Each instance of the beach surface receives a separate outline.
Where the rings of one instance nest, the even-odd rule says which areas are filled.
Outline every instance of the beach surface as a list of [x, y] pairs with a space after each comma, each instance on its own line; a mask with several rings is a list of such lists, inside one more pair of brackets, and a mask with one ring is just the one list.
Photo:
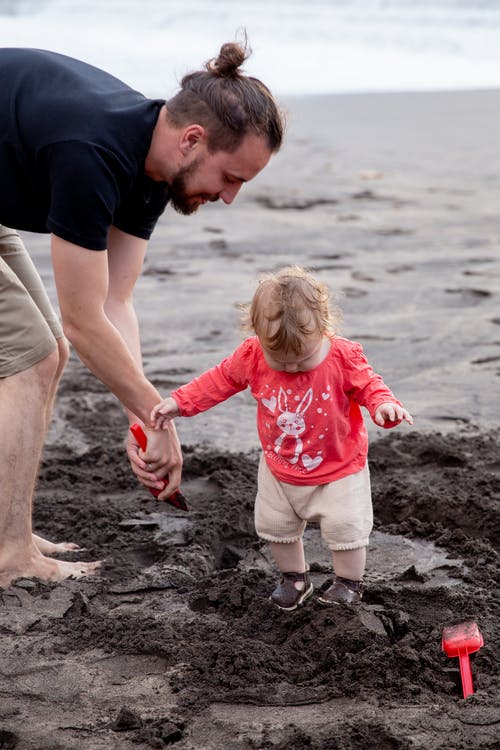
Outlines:
[[[246, 392], [194, 419], [177, 421], [185, 456], [183, 490], [191, 502], [189, 514], [155, 502], [130, 472], [123, 448], [127, 424], [117, 400], [73, 357], [63, 378], [36, 490], [34, 531], [55, 541], [76, 541], [87, 550], [80, 557], [106, 560], [98, 578], [52, 585], [22, 580], [0, 593], [1, 673], [0, 747], [24, 750], [136, 750], [171, 746], [183, 750], [456, 750], [497, 748], [500, 717], [498, 698], [498, 566], [500, 475], [500, 292], [498, 132], [500, 91], [455, 93], [314, 96], [287, 100], [288, 134], [283, 150], [230, 207], [213, 203], [187, 219], [167, 210], [153, 237], [135, 297], [141, 327], [145, 370], [163, 395], [228, 355], [241, 340], [238, 305], [249, 300], [260, 274], [291, 263], [304, 264], [329, 284], [344, 312], [342, 334], [361, 343], [371, 363], [414, 416], [415, 424], [387, 432], [372, 425], [367, 414], [375, 521], [366, 574], [366, 594], [359, 608], [322, 608], [313, 596], [301, 610], [283, 614], [267, 601], [278, 577], [267, 549], [255, 536], [252, 516], [258, 454], [254, 402]], [[471, 659], [475, 694], [463, 701], [457, 659], [447, 658], [441, 649], [442, 628], [466, 621], [478, 622], [485, 644]], [[314, 525], [306, 530], [306, 550], [316, 591], [332, 581], [327, 552]], [[55, 301], [47, 237], [23, 235]]]

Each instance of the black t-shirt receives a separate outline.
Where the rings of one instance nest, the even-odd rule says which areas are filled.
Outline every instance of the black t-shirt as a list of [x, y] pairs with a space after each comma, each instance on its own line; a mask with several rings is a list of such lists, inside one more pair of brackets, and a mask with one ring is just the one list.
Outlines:
[[93, 250], [106, 249], [108, 232], [111, 225], [138, 237], [148, 240], [168, 201], [167, 184], [155, 182], [144, 174], [144, 163], [163, 100], [150, 100], [112, 76], [90, 65], [56, 53], [32, 49], [0, 49], [0, 223], [13, 228], [35, 232], [51, 232], [66, 240]]

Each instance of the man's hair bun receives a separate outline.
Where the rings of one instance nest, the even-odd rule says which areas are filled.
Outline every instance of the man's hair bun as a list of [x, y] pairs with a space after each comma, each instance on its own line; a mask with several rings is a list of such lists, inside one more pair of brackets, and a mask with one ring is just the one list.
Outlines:
[[239, 75], [239, 69], [245, 60], [252, 53], [244, 47], [238, 43], [231, 42], [223, 44], [217, 57], [210, 60], [205, 64], [205, 68], [214, 75], [221, 77], [234, 78]]

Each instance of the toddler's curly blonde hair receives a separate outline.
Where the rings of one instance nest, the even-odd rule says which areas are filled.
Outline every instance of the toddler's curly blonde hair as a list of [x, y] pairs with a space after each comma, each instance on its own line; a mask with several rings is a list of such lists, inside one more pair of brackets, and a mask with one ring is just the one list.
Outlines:
[[276, 273], [268, 273], [262, 277], [250, 304], [242, 307], [244, 312], [243, 325], [244, 330], [253, 330], [264, 348], [272, 352], [293, 352], [296, 356], [302, 352], [305, 341], [313, 335], [336, 334], [342, 318], [340, 308], [330, 305], [330, 293], [327, 285], [319, 281], [307, 270], [297, 265], [285, 267]]

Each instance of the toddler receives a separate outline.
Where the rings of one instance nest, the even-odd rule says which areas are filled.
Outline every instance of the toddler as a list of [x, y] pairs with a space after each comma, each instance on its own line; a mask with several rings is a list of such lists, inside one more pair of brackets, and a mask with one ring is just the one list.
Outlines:
[[361, 599], [367, 547], [373, 522], [369, 472], [367, 463], [368, 439], [360, 407], [365, 407], [376, 424], [382, 427], [394, 427], [404, 420], [413, 425], [413, 418], [370, 366], [360, 345], [338, 335], [339, 311], [331, 309], [328, 287], [299, 266], [292, 266], [264, 277], [257, 288], [247, 312], [246, 326], [255, 333], [219, 364], [175, 391], [152, 410], [151, 421], [157, 429], [176, 416], [192, 416], [208, 409], [249, 387], [257, 403], [257, 424], [262, 450], [258, 473], [258, 487], [255, 506], [255, 523], [257, 535], [268, 542], [282, 577], [269, 599], [282, 610], [293, 610], [304, 602], [313, 592], [304, 553], [302, 538], [308, 520], [319, 523], [322, 537], [331, 551], [334, 574], [333, 584], [319, 596], [319, 601], [325, 605], [359, 603]]

